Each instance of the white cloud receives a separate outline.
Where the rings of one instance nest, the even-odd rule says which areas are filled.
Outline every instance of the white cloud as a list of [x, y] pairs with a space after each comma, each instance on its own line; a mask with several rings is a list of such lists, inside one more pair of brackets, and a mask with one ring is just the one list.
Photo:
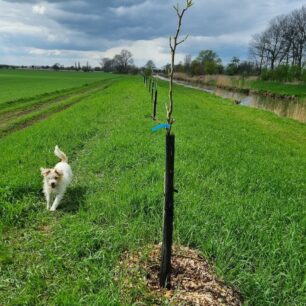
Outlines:
[[46, 11], [46, 7], [42, 4], [38, 4], [33, 6], [32, 7], [32, 11], [34, 14], [43, 15], [44, 15]]
[[29, 50], [29, 54], [33, 55], [46, 56], [55, 57], [63, 55], [63, 51], [59, 50], [48, 50], [36, 48], [30, 48]]
[[[92, 65], [98, 65], [99, 59], [104, 56], [111, 57], [118, 53], [123, 49], [128, 49], [133, 53], [136, 65], [144, 65], [151, 58], [159, 67], [170, 61], [168, 41], [168, 35], [174, 34], [176, 23], [176, 16], [171, 6], [178, 0], [88, 0], [0, 0], [0, 57], [2, 62], [25, 64], [52, 64], [56, 61], [68, 65], [73, 64], [75, 60], [90, 61]], [[212, 1], [196, 0], [195, 5], [186, 15], [183, 26], [183, 33], [190, 33], [188, 40], [178, 48], [177, 61], [183, 60], [185, 54], [196, 56], [201, 49], [215, 49], [225, 61], [234, 55], [244, 59], [247, 55], [248, 43], [252, 35], [263, 30], [270, 19], [279, 14], [286, 14], [302, 5], [301, 0], [239, 0], [216, 0]]]
[[213, 36], [189, 36], [188, 41], [189, 45], [200, 45], [205, 46], [206, 49], [210, 48], [214, 48], [219, 46], [222, 45], [226, 45], [239, 46], [248, 44], [251, 38], [252, 32], [248, 31], [240, 31], [242, 32], [238, 32], [229, 34], [225, 34]]
[[[31, 48], [27, 48], [27, 53], [33, 57], [48, 58], [50, 62], [57, 61], [61, 61], [62, 64], [72, 65], [76, 61], [80, 61], [84, 62], [89, 61], [91, 65], [95, 66], [99, 65], [100, 59], [104, 57], [108, 57], [112, 58], [114, 55], [119, 54], [122, 49], [126, 49], [132, 52], [136, 64], [140, 66], [144, 65], [149, 59], [153, 60], [157, 66], [162, 66], [166, 63], [170, 62], [170, 52], [168, 49], [168, 40], [164, 38], [160, 38], [152, 40], [126, 41], [121, 43], [117, 46], [106, 50], [102, 52], [98, 50], [88, 51], [66, 50]], [[184, 59], [184, 55], [185, 54], [178, 52], [176, 56], [177, 63], [178, 62]]]
[[12, 34], [21, 34], [38, 35], [42, 33], [43, 32], [43, 28], [41, 28], [20, 22], [14, 22], [10, 21], [0, 20], [0, 35], [1, 33]]
[[28, 48], [24, 49], [29, 56], [29, 57], [33, 59], [33, 62], [39, 62], [36, 60], [43, 59], [44, 64], [59, 62], [65, 65], [73, 65], [75, 61], [79, 61], [82, 63], [88, 62], [94, 66], [99, 65], [99, 62], [102, 56], [101, 52], [97, 51], [87, 51], [65, 50], [52, 49]]
[[[150, 59], [154, 61], [157, 66], [161, 66], [169, 62], [170, 62], [170, 52], [168, 46], [168, 39], [164, 38], [158, 38], [151, 40], [141, 40], [126, 42], [119, 45], [113, 48], [111, 48], [102, 53], [102, 57], [112, 57], [116, 54], [120, 53], [121, 49], [126, 49], [132, 52], [134, 57], [136, 65], [143, 65]], [[177, 61], [183, 60], [184, 54], [178, 52], [176, 57]]]
[[123, 6], [115, 7], [110, 9], [116, 16], [120, 17], [124, 17], [128, 16], [131, 17], [139, 15], [149, 11], [155, 10], [160, 7], [158, 5], [152, 1], [149, 1], [147, 0], [142, 3], [137, 4], [129, 6]]

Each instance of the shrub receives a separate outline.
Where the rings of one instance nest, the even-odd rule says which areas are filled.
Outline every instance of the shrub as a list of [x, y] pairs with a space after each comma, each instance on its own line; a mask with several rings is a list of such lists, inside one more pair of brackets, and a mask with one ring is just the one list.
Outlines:
[[300, 67], [296, 65], [294, 65], [290, 67], [288, 73], [288, 77], [289, 81], [297, 80], [301, 80], [301, 72], [302, 72]]
[[301, 81], [305, 82], [306, 84], [306, 69], [303, 69], [301, 72]]
[[282, 82], [287, 82], [287, 81], [291, 82], [295, 80], [301, 80], [302, 78], [302, 73], [301, 68], [295, 65], [291, 66], [287, 65], [280, 65], [273, 70], [268, 70], [266, 69], [262, 71], [260, 78], [264, 81], [269, 81], [267, 80]]
[[265, 69], [263, 70], [262, 71], [260, 77], [261, 80], [266, 81], [271, 80], [273, 79], [272, 74], [273, 76], [273, 72], [274, 71]]

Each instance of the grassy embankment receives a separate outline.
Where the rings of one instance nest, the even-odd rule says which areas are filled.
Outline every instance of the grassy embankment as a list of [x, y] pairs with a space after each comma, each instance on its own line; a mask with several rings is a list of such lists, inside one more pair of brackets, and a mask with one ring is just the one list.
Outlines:
[[258, 80], [256, 77], [247, 78], [243, 78], [240, 76], [212, 75], [196, 76], [191, 77], [183, 73], [176, 73], [176, 79], [190, 82], [196, 84], [200, 84], [210, 86], [215, 86], [226, 89], [231, 90], [237, 90], [247, 94], [251, 92], [263, 95], [275, 95], [280, 98], [290, 98], [295, 97], [299, 99], [300, 101], [304, 101], [306, 97], [306, 84], [301, 83], [299, 84], [287, 84], [275, 82], [270, 82]]
[[306, 84], [285, 84], [276, 82], [255, 80], [257, 81], [250, 81], [247, 83], [250, 88], [256, 90], [260, 92], [270, 92], [282, 95], [301, 98], [304, 101], [306, 97]]
[[[151, 112], [149, 97], [140, 78], [130, 77], [113, 83], [108, 87], [92, 94], [78, 103], [27, 128], [7, 135], [0, 140], [0, 203], [0, 220], [2, 228], [0, 258], [0, 305], [118, 305], [122, 298], [128, 304], [140, 300], [151, 303], [140, 284], [133, 284], [128, 294], [122, 297], [119, 285], [124, 281], [115, 282], [115, 268], [123, 251], [141, 249], [148, 244], [160, 241], [163, 194], [164, 132], [152, 134], [149, 129], [155, 124], [147, 117]], [[240, 288], [248, 305], [302, 305], [305, 301], [305, 222], [306, 180], [305, 173], [306, 153], [306, 126], [292, 120], [279, 118], [270, 113], [255, 109], [236, 107], [226, 100], [186, 88], [177, 87], [175, 91], [175, 133], [177, 138], [176, 157], [176, 186], [179, 192], [175, 199], [175, 242], [197, 248], [215, 262], [217, 271], [226, 281]], [[52, 165], [57, 161], [52, 152], [56, 143], [69, 155], [75, 179], [60, 208], [54, 215], [46, 211], [44, 200], [40, 192], [41, 182], [39, 167]], [[158, 116], [164, 118], [163, 102], [166, 98], [167, 90], [165, 83], [160, 82]]]

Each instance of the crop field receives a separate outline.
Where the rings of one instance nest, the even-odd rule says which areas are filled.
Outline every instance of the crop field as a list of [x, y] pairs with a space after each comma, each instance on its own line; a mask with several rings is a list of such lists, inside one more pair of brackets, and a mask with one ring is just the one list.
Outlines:
[[[90, 94], [108, 86], [112, 80], [118, 78], [118, 76], [103, 74], [68, 73], [64, 72], [57, 73], [51, 72], [35, 72], [25, 71], [21, 71], [21, 78], [25, 78], [30, 85], [24, 86], [19, 76], [15, 78], [16, 74], [9, 74], [11, 83], [7, 87], [16, 92], [17, 99], [0, 102], [0, 136], [19, 128], [23, 128], [29, 125], [33, 122], [43, 119], [51, 114], [62, 110], [71, 106]], [[21, 98], [18, 95], [26, 90], [28, 94], [33, 94], [41, 93], [32, 97]], [[50, 90], [59, 86], [60, 90], [44, 93], [39, 90]], [[5, 75], [9, 70], [2, 74], [4, 81], [2, 85], [6, 83]], [[78, 87], [69, 88], [72, 86], [78, 84]], [[27, 87], [20, 90], [21, 86]], [[7, 93], [7, 90], [3, 90], [3, 93]], [[36, 84], [40, 86], [36, 88]], [[26, 79], [29, 75], [29, 80]], [[37, 76], [39, 81], [37, 82]]]
[[[34, 79], [37, 72], [33, 72], [33, 78], [25, 79], [25, 89], [13, 77], [0, 85], [0, 238], [0, 305], [131, 305], [140, 301], [145, 305], [153, 305], [154, 301], [140, 281], [130, 285], [129, 290], [121, 291], [125, 280], [117, 267], [123, 252], [139, 250], [161, 241], [164, 168], [164, 131], [152, 133], [151, 128], [157, 123], [150, 119], [152, 108], [148, 92], [140, 76], [119, 76], [106, 74], [73, 74], [65, 81], [57, 79], [57, 73], [49, 72], [54, 84], [37, 85], [44, 78]], [[235, 105], [227, 100], [191, 89], [177, 86], [174, 92], [176, 121], [173, 127], [176, 139], [175, 185], [179, 192], [175, 197], [175, 243], [196, 248], [214, 263], [216, 272], [224, 281], [240, 290], [246, 305], [305, 305], [306, 289], [305, 268], [306, 256], [305, 239], [306, 217], [306, 125], [261, 110]], [[74, 174], [74, 180], [56, 213], [47, 212], [41, 191], [42, 183], [39, 167], [51, 167], [58, 161], [53, 152], [56, 143], [68, 155]], [[165, 120], [165, 102], [167, 98], [167, 83], [159, 81], [158, 117], [161, 123]], [[18, 102], [6, 102], [24, 98]], [[7, 90], [13, 90], [12, 97]]]
[[0, 107], [3, 102], [9, 103], [8, 102], [17, 100], [19, 99], [24, 100], [27, 98], [33, 98], [33, 96], [42, 95], [46, 95], [51, 92], [65, 90], [99, 81], [102, 79], [109, 78], [109, 74], [93, 73], [89, 73], [69, 72], [65, 71], [61, 72], [48, 71], [18, 70], [4, 70], [0, 70]]

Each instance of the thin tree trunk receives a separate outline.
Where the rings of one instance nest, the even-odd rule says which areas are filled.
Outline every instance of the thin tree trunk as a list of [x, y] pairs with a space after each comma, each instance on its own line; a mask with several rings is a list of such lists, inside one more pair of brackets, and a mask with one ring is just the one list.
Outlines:
[[175, 136], [168, 133], [166, 135], [166, 159], [165, 186], [165, 194], [164, 215], [163, 238], [161, 257], [160, 278], [160, 286], [165, 287], [169, 289], [171, 285], [171, 263], [173, 231], [174, 205], [174, 165], [175, 143]]

